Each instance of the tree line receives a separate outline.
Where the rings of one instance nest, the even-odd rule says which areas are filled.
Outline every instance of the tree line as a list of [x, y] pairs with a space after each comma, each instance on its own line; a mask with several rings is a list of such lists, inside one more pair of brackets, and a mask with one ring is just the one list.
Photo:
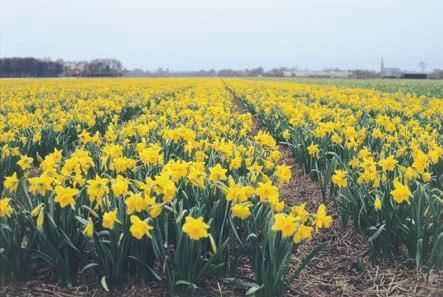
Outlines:
[[213, 69], [207, 70], [183, 71], [171, 71], [167, 68], [159, 68], [153, 71], [149, 71], [141, 69], [126, 70], [123, 72], [123, 76], [132, 77], [253, 77], [266, 76], [273, 77], [291, 76], [293, 68], [280, 67], [265, 71], [263, 67], [256, 67], [258, 68], [236, 70], [227, 68], [218, 70]]
[[0, 58], [0, 77], [116, 77], [120, 76], [135, 77], [237, 77], [278, 76], [287, 76], [291, 69], [283, 67], [276, 68], [266, 71], [261, 67], [251, 69], [235, 70], [229, 68], [217, 70], [212, 69], [208, 70], [186, 71], [171, 71], [166, 68], [159, 68], [154, 71], [147, 71], [140, 69], [127, 70], [123, 68], [122, 63], [115, 59], [96, 59], [89, 61], [71, 61], [44, 59], [39, 59], [31, 57], [13, 57], [11, 58]]
[[50, 77], [59, 76], [63, 71], [63, 66], [61, 63], [49, 60], [41, 60], [33, 58], [28, 57], [26, 58], [4, 58], [0, 59], [0, 77]]
[[[153, 71], [149, 71], [141, 69], [134, 69], [130, 70], [124, 69], [121, 62], [115, 59], [96, 59], [89, 61], [71, 61], [44, 59], [39, 59], [31, 57], [13, 57], [11, 58], [0, 58], [0, 78], [11, 77], [117, 77], [121, 76], [130, 77], [261, 77], [282, 77], [295, 76], [300, 74], [297, 68], [279, 67], [267, 70], [262, 67], [247, 69], [236, 70], [227, 68], [218, 70], [213, 69], [207, 70], [185, 71], [172, 71], [167, 68], [159, 68]], [[381, 76], [378, 72], [366, 70], [350, 70], [347, 77], [358, 78], [375, 78]], [[336, 77], [335, 71], [339, 71], [339, 68], [326, 70], [321, 74], [304, 74], [304, 76], [323, 77]], [[432, 72], [428, 73], [428, 78], [433, 79], [443, 79], [443, 70], [436, 69]]]
[[14, 57], [10, 58], [0, 58], [0, 77], [72, 77], [114, 77], [121, 76], [123, 71], [123, 67], [121, 62], [115, 59], [96, 59], [89, 61], [68, 61], [58, 60], [54, 61], [50, 59], [40, 59], [29, 57]]

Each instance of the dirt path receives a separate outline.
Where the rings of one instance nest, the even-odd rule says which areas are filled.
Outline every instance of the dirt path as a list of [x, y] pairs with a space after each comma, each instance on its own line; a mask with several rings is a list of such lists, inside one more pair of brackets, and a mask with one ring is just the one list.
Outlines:
[[[334, 219], [332, 226], [329, 230], [323, 231], [316, 235], [313, 241], [303, 244], [293, 256], [290, 271], [295, 270], [299, 264], [314, 247], [327, 240], [329, 244], [312, 261], [310, 265], [302, 271], [300, 277], [291, 284], [287, 296], [403, 296], [443, 296], [443, 275], [434, 273], [427, 274], [424, 270], [415, 270], [414, 262], [409, 260], [403, 255], [399, 255], [396, 262], [385, 261], [379, 264], [373, 263], [365, 241], [351, 225], [342, 229], [332, 202], [328, 206], [328, 210]], [[292, 178], [289, 184], [285, 185], [281, 191], [282, 197], [288, 205], [296, 205], [307, 203], [306, 207], [313, 212], [322, 203], [321, 192], [319, 185], [311, 180], [300, 165], [296, 163], [291, 150], [287, 146], [279, 145], [282, 156], [280, 161], [292, 167]], [[235, 98], [234, 103], [240, 113], [247, 112], [244, 106]], [[267, 130], [260, 125], [257, 118], [253, 115], [255, 120], [254, 133], [259, 129]]]
[[[443, 277], [433, 274], [427, 283], [425, 272], [421, 270], [416, 271], [413, 261], [408, 260], [404, 255], [400, 255], [396, 262], [388, 261], [378, 264], [372, 262], [370, 253], [365, 241], [351, 225], [342, 229], [332, 202], [327, 207], [334, 219], [331, 229], [319, 233], [311, 242], [301, 246], [294, 257], [291, 269], [295, 269], [301, 261], [314, 247], [323, 242], [330, 242], [301, 274], [300, 278], [292, 284], [288, 296], [434, 296], [443, 296]], [[292, 162], [293, 177], [290, 184], [282, 190], [282, 194], [287, 204], [300, 204], [306, 202], [308, 208], [314, 211], [322, 201], [320, 188], [316, 183], [312, 182], [301, 166]], [[289, 160], [294, 160], [289, 149], [284, 146], [283, 151], [287, 158], [286, 164], [291, 164]]]

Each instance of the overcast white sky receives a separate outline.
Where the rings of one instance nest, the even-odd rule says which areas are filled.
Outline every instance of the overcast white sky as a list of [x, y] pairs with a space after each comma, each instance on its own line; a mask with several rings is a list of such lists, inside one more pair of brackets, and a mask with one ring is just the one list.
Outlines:
[[126, 67], [151, 69], [166, 67], [176, 70], [190, 70], [229, 67], [233, 68], [291, 66], [317, 69], [329, 67], [378, 69], [383, 55], [386, 67], [396, 66], [414, 70], [421, 59], [428, 64], [428, 69], [443, 68], [443, 0], [218, 0], [27, 0], [0, 0], [0, 56], [29, 56], [59, 58], [74, 60], [108, 57], [120, 59]]

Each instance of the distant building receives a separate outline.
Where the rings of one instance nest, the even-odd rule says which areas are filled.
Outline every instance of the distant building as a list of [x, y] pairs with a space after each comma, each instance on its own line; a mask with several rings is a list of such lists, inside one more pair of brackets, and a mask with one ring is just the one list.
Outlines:
[[381, 77], [386, 78], [400, 78], [402, 73], [400, 68], [384, 68], [384, 70], [381, 74]]
[[336, 69], [327, 69], [324, 71], [326, 75], [327, 75], [334, 78], [346, 78], [352, 76], [352, 72], [348, 70], [342, 70], [338, 68], [334, 68]]
[[292, 71], [290, 71], [284, 70], [283, 72], [283, 76], [286, 77], [295, 77], [296, 75], [296, 73]]
[[366, 70], [362, 69], [357, 69], [352, 71], [352, 78], [361, 79], [375, 78], [379, 76], [377, 72], [373, 71]]
[[385, 68], [383, 58], [381, 58], [380, 76], [383, 78], [401, 78], [401, 76], [402, 72], [400, 68]]
[[427, 79], [427, 75], [426, 73], [408, 72], [402, 72], [401, 74], [401, 78], [408, 79]]
[[332, 69], [318, 70], [295, 70], [291, 71], [292, 75], [293, 76], [302, 77], [323, 78], [344, 78], [351, 77], [352, 75], [352, 71], [348, 70], [344, 70], [336, 68]]
[[380, 75], [380, 77], [385, 78], [392, 78], [413, 79], [427, 79], [428, 75], [427, 74], [423, 72], [407, 71], [403, 71], [399, 68], [388, 68], [384, 67], [384, 63], [383, 58], [381, 58]]

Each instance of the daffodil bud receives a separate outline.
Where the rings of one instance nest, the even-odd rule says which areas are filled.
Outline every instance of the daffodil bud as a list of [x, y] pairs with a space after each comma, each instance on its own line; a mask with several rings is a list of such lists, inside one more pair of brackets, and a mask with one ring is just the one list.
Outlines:
[[42, 203], [41, 203], [35, 207], [31, 212], [31, 216], [33, 217], [37, 217], [39, 215], [44, 204]]
[[91, 219], [92, 218], [89, 218], [85, 228], [84, 227], [83, 234], [89, 238], [92, 238], [94, 233], [94, 225]]
[[379, 197], [377, 197], [374, 202], [374, 207], [376, 210], [380, 210], [382, 206], [382, 203]]
[[39, 214], [37, 219], [37, 223], [36, 223], [38, 230], [41, 230], [44, 222], [44, 208], [40, 208]]

